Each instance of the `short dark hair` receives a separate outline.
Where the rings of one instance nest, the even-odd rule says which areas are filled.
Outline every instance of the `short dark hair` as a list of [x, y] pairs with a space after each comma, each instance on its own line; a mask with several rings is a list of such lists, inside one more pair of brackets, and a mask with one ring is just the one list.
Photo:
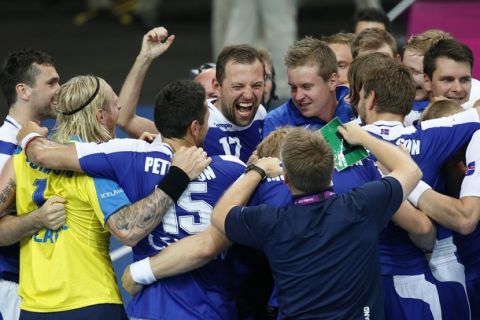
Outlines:
[[0, 86], [9, 106], [13, 105], [16, 101], [17, 97], [15, 86], [19, 83], [24, 83], [30, 86], [34, 86], [36, 77], [40, 71], [34, 64], [43, 65], [54, 65], [54, 59], [48, 54], [42, 51], [31, 49], [24, 49], [10, 54], [5, 57], [4, 63], [0, 72]]
[[468, 64], [472, 69], [474, 60], [473, 54], [470, 48], [466, 45], [456, 40], [452, 39], [444, 39], [439, 41], [435, 44], [430, 47], [425, 54], [424, 59], [424, 73], [428, 75], [432, 80], [433, 73], [436, 69], [436, 60], [441, 57], [447, 58], [453, 60], [457, 62], [463, 62]]
[[386, 112], [405, 116], [410, 112], [414, 101], [415, 93], [415, 88], [414, 81], [410, 72], [402, 63], [392, 60], [387, 60], [387, 66], [373, 69], [366, 77], [363, 86], [365, 97], [372, 91], [376, 93], [376, 109], [377, 113], [386, 113]]
[[227, 63], [232, 60], [235, 62], [245, 64], [252, 64], [256, 61], [260, 62], [263, 67], [264, 63], [260, 54], [257, 49], [249, 45], [245, 44], [241, 44], [239, 45], [233, 45], [224, 47], [220, 53], [217, 59], [216, 66], [216, 77], [218, 84], [222, 85], [225, 75], [225, 68]]
[[358, 104], [360, 99], [360, 92], [366, 80], [369, 76], [373, 70], [380, 68], [387, 68], [388, 64], [392, 61], [391, 57], [383, 53], [377, 52], [369, 54], [360, 56], [354, 59], [349, 69], [348, 74], [348, 80], [350, 88], [349, 97], [351, 105], [356, 109], [358, 108]]
[[366, 7], [368, 8], [359, 9], [356, 13], [353, 18], [353, 26], [354, 30], [359, 21], [366, 21], [383, 23], [387, 31], [391, 33], [391, 24], [390, 20], [384, 10], [380, 8], [372, 7]]
[[205, 112], [207, 112], [205, 92], [204, 88], [199, 84], [191, 80], [177, 80], [167, 85], [160, 91], [155, 100], [154, 119], [156, 127], [163, 137], [168, 138], [180, 138], [184, 137], [191, 123], [195, 120], [199, 121], [200, 125], [204, 123]]

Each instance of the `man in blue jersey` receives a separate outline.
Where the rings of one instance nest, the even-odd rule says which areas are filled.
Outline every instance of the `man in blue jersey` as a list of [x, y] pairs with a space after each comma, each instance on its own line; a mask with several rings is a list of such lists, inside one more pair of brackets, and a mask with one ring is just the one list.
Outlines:
[[417, 121], [430, 102], [430, 92], [425, 89], [425, 84], [423, 66], [423, 59], [425, 54], [430, 47], [439, 40], [451, 38], [451, 35], [443, 31], [432, 29], [413, 36], [409, 39], [405, 45], [402, 59], [402, 63], [410, 69], [416, 86], [415, 99], [410, 113], [405, 118], [405, 125], [410, 125]]
[[[413, 85], [413, 81], [406, 68], [382, 54], [375, 53], [368, 56], [360, 57], [352, 64], [349, 76], [353, 95], [359, 96], [358, 109], [362, 120], [367, 124], [365, 128], [373, 134], [393, 143], [404, 144], [424, 173], [424, 180], [442, 189], [442, 182], [440, 178], [440, 169], [448, 158], [469, 141], [474, 132], [480, 128], [478, 110], [473, 110], [450, 117], [423, 122], [419, 127], [403, 127], [404, 116], [409, 112], [414, 96], [414, 88], [406, 90]], [[419, 317], [448, 318], [454, 317], [464, 319], [469, 318], [469, 308], [466, 299], [463, 266], [459, 264], [454, 254], [455, 248], [452, 244], [451, 232], [441, 227], [437, 229], [437, 240], [430, 263], [431, 275], [426, 267], [426, 262], [421, 253], [414, 250], [403, 231], [390, 225], [389, 229], [382, 241], [385, 249], [382, 254], [382, 265], [384, 280], [387, 276], [391, 281], [384, 281], [386, 296], [386, 305], [391, 307], [391, 315], [402, 319], [401, 315], [412, 313]], [[361, 76], [355, 75], [362, 63], [365, 67]], [[441, 304], [441, 315], [437, 309], [439, 299]], [[425, 301], [429, 307], [425, 309]], [[421, 283], [423, 287], [414, 284]]]
[[[104, 144], [76, 144], [76, 149], [69, 146], [50, 146], [44, 139], [38, 138], [29, 143], [27, 151], [29, 158], [49, 167], [79, 170], [94, 176], [108, 177], [118, 182], [132, 201], [146, 197], [164, 177], [170, 175], [169, 166], [172, 153], [185, 147], [202, 145], [208, 130], [208, 111], [205, 100], [205, 92], [201, 86], [190, 81], [176, 81], [164, 88], [158, 96], [155, 105], [155, 121], [160, 131], [164, 143], [155, 140], [151, 145], [137, 140], [113, 140]], [[235, 318], [236, 314], [234, 299], [231, 294], [228, 267], [222, 256], [199, 270], [150, 285], [136, 295], [128, 307], [128, 314], [134, 318], [145, 319], [226, 319]], [[178, 195], [178, 201], [174, 205], [168, 196], [162, 199], [153, 199], [152, 202], [168, 211], [160, 224], [146, 237], [140, 240], [133, 248], [135, 260], [141, 260], [140, 270], [149, 264], [148, 257], [166, 249], [171, 244], [188, 235], [198, 233], [209, 227], [211, 210], [223, 191], [243, 173], [245, 166], [238, 158], [230, 156], [218, 156], [212, 158], [212, 163], [188, 187], [184, 194], [177, 182], [173, 189]], [[142, 283], [151, 283], [152, 274], [135, 278]], [[132, 168], [125, 172], [125, 167]], [[48, 155], [43, 151], [50, 150]]]
[[[22, 50], [8, 55], [0, 73], [0, 86], [9, 107], [9, 111], [4, 123], [0, 128], [0, 171], [17, 148], [16, 135], [23, 124], [28, 121], [35, 121], [39, 123], [43, 120], [55, 116], [51, 102], [52, 97], [59, 86], [59, 77], [55, 69], [53, 58], [44, 52], [33, 50]], [[65, 220], [64, 206], [60, 198], [48, 200], [41, 208], [19, 218], [15, 214], [15, 210], [9, 213], [5, 212], [0, 213], [0, 295], [4, 298], [0, 299], [0, 314], [6, 319], [18, 319], [20, 310], [20, 302], [17, 292], [18, 284], [18, 255], [19, 251], [18, 244], [13, 244], [21, 239], [32, 235], [40, 229], [46, 227], [55, 230], [61, 226]]]
[[[214, 228], [210, 227], [204, 232], [182, 239], [148, 260], [155, 279], [161, 279], [195, 269], [206, 263], [230, 245], [231, 243]], [[240, 256], [241, 260], [233, 260], [237, 269], [241, 271], [242, 278], [238, 278], [238, 273], [235, 279], [236, 284], [240, 287], [240, 297], [236, 296], [247, 312], [261, 314], [265, 307], [262, 303], [262, 289], [268, 288], [268, 275], [261, 271], [262, 259], [256, 254], [250, 252]], [[353, 188], [368, 182], [380, 179], [380, 175], [374, 164], [368, 159], [342, 171], [333, 170], [333, 190], [337, 193], [342, 194], [348, 192]], [[249, 201], [249, 205], [267, 204], [277, 208], [282, 208], [291, 204], [292, 196], [284, 181], [283, 176], [271, 176], [262, 181]], [[403, 227], [407, 224], [415, 224], [418, 231], [417, 237], [425, 243], [429, 242], [430, 250], [433, 245], [434, 235], [431, 222], [421, 213], [415, 210], [409, 205], [404, 203], [401, 208], [391, 219]], [[259, 157], [279, 156], [281, 143], [291, 128], [280, 128], [274, 131], [259, 144], [257, 151]], [[122, 278], [124, 288], [133, 295], [141, 289], [141, 285], [134, 281], [130, 272], [127, 267]], [[248, 287], [249, 283], [244, 280], [249, 279], [251, 284], [252, 271], [259, 281], [254, 282], [254, 292]], [[260, 287], [260, 283], [264, 284], [264, 287]], [[256, 298], [259, 301], [251, 301]], [[277, 303], [271, 306], [277, 307]], [[244, 253], [245, 249], [239, 252]]]
[[[460, 170], [453, 170], [457, 168], [462, 169], [461, 187], [455, 183], [454, 187], [460, 187], [460, 190], [454, 188], [453, 193], [458, 195], [458, 199], [437, 192], [423, 182], [421, 187], [415, 197], [418, 207], [438, 223], [447, 227], [454, 231], [453, 238], [458, 250], [459, 259], [465, 267], [466, 286], [471, 310], [471, 319], [476, 319], [480, 317], [480, 294], [479, 290], [480, 272], [480, 262], [479, 245], [480, 229], [478, 225], [480, 218], [480, 188], [478, 183], [479, 175], [475, 165], [480, 161], [479, 155], [480, 131], [476, 131], [469, 143], [465, 153], [461, 150], [462, 161], [456, 158], [450, 159], [455, 162], [443, 170], [449, 169], [454, 176]], [[457, 113], [463, 111], [462, 107], [451, 101], [445, 100], [433, 103], [422, 116], [422, 121]]]
[[287, 136], [281, 151], [285, 180], [294, 196], [294, 203], [286, 209], [277, 209], [267, 206], [242, 207], [265, 175], [274, 162], [267, 158], [260, 159], [255, 166], [226, 191], [214, 209], [212, 216], [212, 224], [232, 241], [260, 249], [266, 254], [272, 268], [277, 286], [281, 317], [292, 318], [339, 319], [364, 317], [383, 319], [383, 304], [381, 296], [380, 277], [377, 245], [378, 237], [384, 226], [419, 179], [421, 172], [411, 159], [395, 147], [372, 137], [354, 124], [349, 124], [339, 130], [350, 144], [362, 144], [369, 149], [391, 170], [390, 177], [364, 185], [344, 195], [333, 195], [330, 188], [333, 159], [330, 148], [319, 135], [301, 128], [294, 128]]
[[246, 162], [262, 138], [263, 121], [266, 115], [266, 109], [260, 104], [263, 97], [265, 78], [265, 70], [262, 57], [256, 49], [248, 45], [234, 45], [223, 48], [217, 59], [216, 68], [216, 80], [214, 85], [218, 87], [219, 95], [218, 100], [209, 100], [208, 105], [210, 116], [208, 120], [209, 124], [209, 131], [205, 141], [205, 149], [209, 155], [216, 155], [221, 154], [232, 155]]
[[[218, 57], [216, 64], [216, 78], [213, 85], [219, 97], [207, 101], [210, 114], [208, 121], [210, 129], [206, 138], [204, 147], [209, 155], [232, 155], [246, 162], [262, 137], [263, 120], [266, 115], [266, 110], [261, 104], [263, 94], [265, 78], [265, 71], [262, 57], [256, 49], [248, 45], [237, 45], [224, 48]], [[141, 51], [127, 77], [121, 91], [119, 99], [122, 106], [118, 122], [119, 126], [131, 136], [137, 137], [145, 131], [158, 133], [154, 123], [148, 119], [136, 115], [135, 110], [141, 88], [147, 71], [153, 60], [167, 50], [174, 39], [174, 35], [168, 35], [168, 31], [162, 27], [150, 30], [144, 37]]]
[[473, 54], [471, 50], [468, 46], [453, 39], [444, 39], [437, 42], [435, 45], [431, 46], [425, 54], [423, 63], [425, 76], [425, 88], [430, 91], [432, 97], [443, 96], [461, 105], [469, 101], [472, 84], [472, 68], [474, 60]]
[[348, 91], [347, 87], [337, 87], [338, 69], [335, 55], [326, 43], [314, 38], [307, 37], [298, 41], [288, 50], [285, 60], [287, 67], [288, 79], [291, 90], [291, 96], [287, 102], [267, 114], [263, 129], [265, 138], [269, 133], [277, 128], [285, 126], [301, 126], [313, 130], [321, 128], [336, 116], [343, 122], [351, 121], [355, 116], [349, 104], [343, 99]]

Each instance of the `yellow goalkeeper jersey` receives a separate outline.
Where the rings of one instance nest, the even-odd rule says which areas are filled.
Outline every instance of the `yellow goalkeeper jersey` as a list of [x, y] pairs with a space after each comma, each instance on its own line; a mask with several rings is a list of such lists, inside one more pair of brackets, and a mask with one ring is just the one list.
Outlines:
[[43, 229], [31, 237], [22, 240], [20, 244], [20, 276], [19, 293], [22, 299], [21, 309], [33, 312], [49, 312], [66, 311], [96, 304], [111, 303], [122, 303], [109, 254], [110, 235], [105, 226], [105, 222], [111, 214], [130, 202], [120, 186], [113, 181], [88, 177], [84, 174], [44, 168], [30, 162], [21, 149], [17, 149], [14, 159], [16, 178], [16, 205], [18, 215], [23, 215], [38, 208], [50, 197], [57, 195], [66, 199], [66, 224], [58, 231]]

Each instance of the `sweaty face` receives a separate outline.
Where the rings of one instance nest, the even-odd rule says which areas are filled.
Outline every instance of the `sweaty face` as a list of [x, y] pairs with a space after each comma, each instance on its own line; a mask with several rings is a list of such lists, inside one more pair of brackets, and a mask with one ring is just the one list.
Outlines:
[[262, 63], [257, 60], [251, 64], [238, 63], [232, 60], [225, 65], [225, 76], [220, 86], [220, 107], [223, 114], [229, 121], [239, 126], [247, 126], [252, 122], [262, 99], [264, 91], [264, 71]]
[[347, 44], [333, 43], [328, 45], [335, 54], [337, 61], [338, 73], [339, 77], [338, 80], [338, 84], [348, 85], [348, 78], [347, 78], [349, 67], [353, 60], [351, 52], [351, 48]]
[[426, 88], [431, 90], [433, 96], [443, 96], [461, 105], [469, 99], [471, 88], [471, 68], [466, 62], [460, 62], [444, 57], [438, 57], [435, 62], [436, 68], [432, 75], [432, 80], [425, 76], [425, 84]]
[[105, 110], [105, 126], [112, 136], [113, 138], [115, 135], [115, 130], [116, 124], [118, 120], [119, 112], [121, 108], [119, 104], [118, 97], [113, 90], [107, 83], [103, 82], [103, 84], [108, 103], [108, 104]]
[[336, 104], [336, 99], [334, 95], [332, 96], [336, 86], [336, 81], [329, 80], [325, 81], [318, 73], [318, 65], [314, 64], [307, 64], [307, 65], [295, 67], [289, 67], [287, 72], [288, 74], [288, 80], [291, 90], [291, 96], [294, 104], [304, 117], [317, 117], [321, 118], [326, 114], [331, 112], [330, 108], [335, 108]]
[[31, 95], [30, 102], [34, 112], [34, 116], [36, 120], [42, 120], [55, 117], [56, 116], [52, 99], [59, 87], [59, 76], [55, 68], [51, 65], [42, 65], [34, 64], [39, 72], [35, 79], [35, 84], [31, 87]]
[[407, 49], [404, 53], [402, 62], [410, 71], [412, 75], [415, 82], [416, 90], [415, 96], [415, 100], [422, 100], [428, 98], [429, 92], [425, 89], [425, 85], [423, 71], [423, 60], [424, 56], [420, 55], [415, 52], [411, 50]]

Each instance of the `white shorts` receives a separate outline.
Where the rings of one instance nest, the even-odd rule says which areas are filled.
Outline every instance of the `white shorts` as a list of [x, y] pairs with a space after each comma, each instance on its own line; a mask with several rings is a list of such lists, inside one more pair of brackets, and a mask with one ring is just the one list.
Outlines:
[[4, 320], [18, 320], [20, 313], [20, 306], [21, 300], [18, 294], [18, 284], [14, 282], [5, 280], [0, 278], [0, 313]]

